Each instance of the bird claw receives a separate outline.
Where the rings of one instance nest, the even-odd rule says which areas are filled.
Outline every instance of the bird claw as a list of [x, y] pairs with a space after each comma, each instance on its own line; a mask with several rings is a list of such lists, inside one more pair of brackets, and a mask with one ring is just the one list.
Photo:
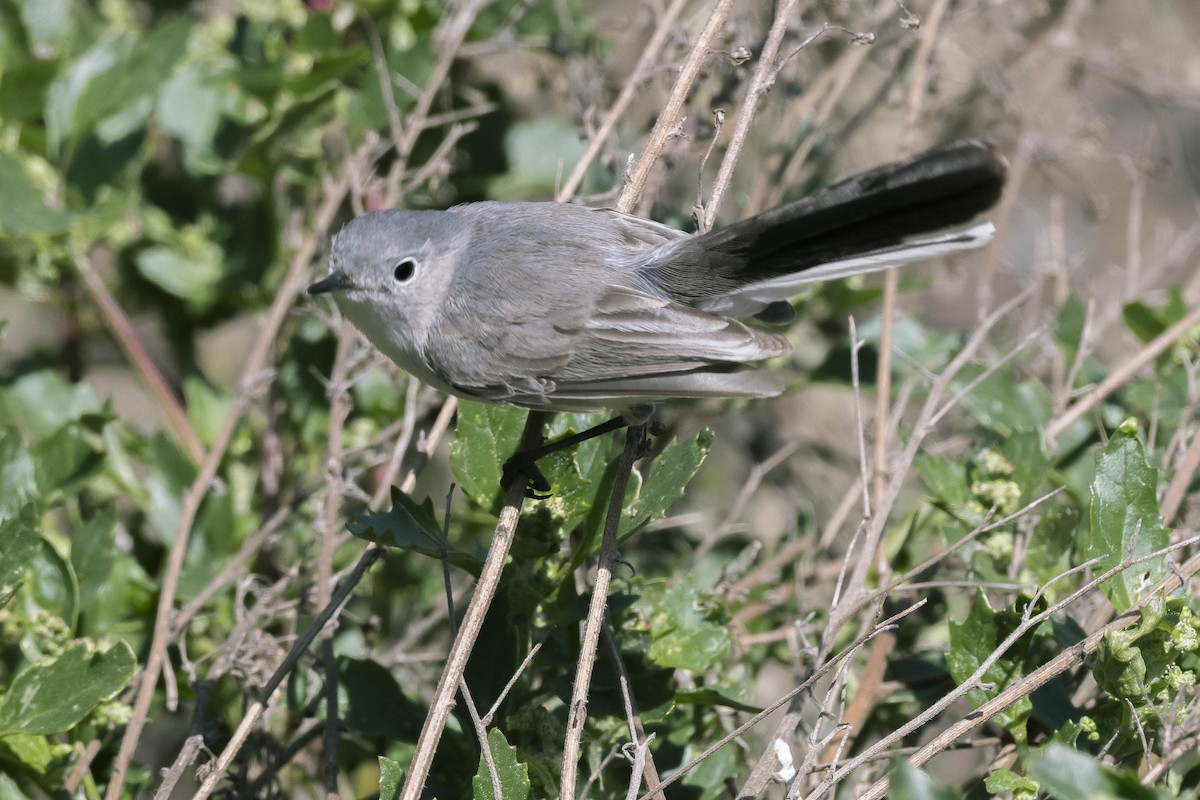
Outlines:
[[534, 460], [523, 453], [516, 453], [504, 463], [500, 482], [503, 489], [507, 490], [519, 477], [523, 477], [526, 483], [524, 495], [527, 499], [538, 500], [545, 500], [552, 496], [551, 485]]

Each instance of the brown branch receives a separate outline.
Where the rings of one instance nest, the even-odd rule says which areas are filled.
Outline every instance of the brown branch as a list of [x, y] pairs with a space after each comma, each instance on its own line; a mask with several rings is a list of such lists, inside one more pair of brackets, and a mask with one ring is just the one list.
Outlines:
[[588, 169], [628, 108], [657, 59], [667, 39], [675, 31], [674, 24], [689, 0], [672, 0], [658, 21], [655, 30], [626, 83], [596, 132], [588, 141], [585, 151], [558, 192], [556, 199], [563, 203], [573, 197], [580, 187]]
[[799, 0], [782, 0], [775, 12], [775, 16], [761, 52], [744, 101], [739, 111], [733, 134], [713, 185], [710, 198], [705, 205], [698, 232], [710, 231], [721, 201], [731, 182], [733, 170], [747, 138], [760, 101], [773, 84], [780, 68], [776, 58]]
[[354, 568], [333, 595], [329, 604], [323, 608], [306, 631], [293, 645], [288, 654], [254, 700], [194, 797], [195, 800], [205, 800], [213, 793], [252, 731], [265, 712], [272, 696], [303, 654], [324, 628], [327, 623], [334, 618], [371, 565], [384, 553], [381, 546], [371, 545], [363, 554]]
[[1047, 443], [1052, 444], [1059, 436], [1117, 389], [1133, 378], [1138, 371], [1156, 358], [1179, 339], [1200, 325], [1200, 308], [1196, 308], [1182, 320], [1172, 325], [1122, 364], [1085, 396], [1048, 424], [1044, 436]]
[[306, 273], [324, 235], [348, 191], [352, 158], [336, 181], [325, 188], [323, 202], [314, 215], [311, 227], [293, 257], [258, 337], [254, 343], [239, 380], [238, 389], [193, 483], [184, 495], [178, 525], [168, 553], [163, 575], [150, 648], [127, 728], [113, 766], [112, 776], [105, 795], [106, 800], [117, 800], [121, 795], [128, 769], [143, 728], [166, 653], [171, 631], [175, 598], [191, 532], [198, 513], [243, 414], [249, 405], [254, 386], [267, 365], [275, 340], [287, 316], [306, 282]]
[[617, 546], [617, 535], [632, 468], [646, 434], [645, 426], [639, 425], [627, 428], [624, 450], [619, 461], [610, 494], [609, 504], [589, 609], [584, 629], [568, 713], [560, 789], [560, 800], [574, 800], [581, 739], [586, 716], [587, 696], [590, 688], [591, 676], [607, 606], [607, 597]]
[[640, 197], [651, 171], [682, 114], [683, 106], [717, 35], [723, 26], [734, 0], [718, 0], [705, 26], [681, 70], [666, 104], [644, 146], [640, 157], [624, 186], [617, 204], [617, 210], [629, 211]]
[[[454, 704], [454, 699], [468, 661], [499, 583], [514, 537], [526, 486], [519, 475], [507, 491], [490, 547], [475, 590], [450, 650], [420, 735], [400, 796], [401, 800], [418, 800], [423, 791], [438, 743]], [[540, 443], [545, 414], [538, 412], [529, 413], [518, 450], [532, 449]]]
[[95, 271], [89, 252], [75, 256], [74, 262], [86, 288], [100, 311], [117, 342], [164, 412], [168, 423], [179, 442], [194, 462], [199, 462], [204, 458], [205, 448], [189, 421], [183, 407], [137, 336], [128, 318]]

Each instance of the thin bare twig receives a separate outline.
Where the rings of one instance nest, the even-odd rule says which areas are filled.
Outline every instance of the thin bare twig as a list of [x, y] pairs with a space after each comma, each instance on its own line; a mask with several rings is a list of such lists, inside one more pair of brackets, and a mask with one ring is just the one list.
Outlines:
[[382, 555], [383, 549], [376, 545], [370, 545], [360, 558], [355, 567], [334, 593], [329, 603], [315, 618], [307, 630], [293, 645], [288, 654], [253, 702], [195, 796], [195, 800], [203, 800], [210, 797], [259, 720], [265, 712], [271, 697], [315, 638], [319, 635], [329, 621], [334, 618], [371, 565]]
[[[519, 476], [507, 490], [493, 538], [475, 590], [450, 650], [420, 735], [400, 796], [401, 800], [417, 800], [421, 795], [442, 733], [454, 704], [454, 699], [468, 660], [498, 586], [514, 537], [526, 486]], [[531, 411], [527, 419], [518, 450], [535, 448], [540, 443], [545, 414]]]
[[1182, 320], [1172, 325], [1132, 356], [1124, 361], [1097, 386], [1047, 425], [1044, 436], [1047, 443], [1052, 444], [1057, 438], [1118, 388], [1130, 380], [1137, 372], [1156, 358], [1179, 339], [1200, 325], [1200, 308], [1196, 308]]
[[389, 171], [385, 184], [384, 207], [392, 207], [400, 200], [402, 179], [408, 167], [410, 157], [420, 135], [425, 129], [425, 122], [437, 94], [443, 87], [469, 30], [479, 12], [492, 0], [463, 0], [457, 7], [449, 8], [444, 12], [443, 20], [434, 33], [437, 44], [438, 60], [417, 98], [413, 109], [407, 116], [402, 134], [395, 144], [396, 159]]
[[711, 191], [711, 197], [705, 205], [698, 232], [710, 231], [721, 201], [732, 179], [733, 170], [749, 133], [750, 126], [754, 119], [759, 102], [775, 81], [780, 66], [777, 62], [778, 53], [799, 0], [782, 0], [776, 10], [774, 19], [760, 55], [745, 99], [740, 107], [732, 136]]
[[620, 93], [594, 135], [590, 137], [585, 150], [570, 174], [557, 193], [558, 202], [565, 202], [575, 195], [581, 186], [588, 169], [623, 116], [649, 73], [668, 38], [675, 30], [675, 23], [689, 0], [673, 0], [661, 16], [648, 43]]
[[275, 340], [291, 308], [306, 282], [306, 274], [324, 233], [329, 227], [349, 188], [350, 163], [336, 180], [326, 187], [323, 201], [313, 218], [311, 228], [293, 257], [271, 307], [266, 321], [250, 352], [232, 402], [191, 486], [184, 495], [178, 525], [168, 553], [163, 575], [151, 644], [129, 722], [114, 762], [112, 776], [105, 795], [106, 800], [116, 800], [120, 797], [129, 766], [147, 716], [170, 637], [175, 598], [191, 531], [202, 502], [208, 491], [243, 413], [249, 405], [253, 387], [267, 363]]
[[581, 739], [586, 716], [586, 705], [597, 648], [607, 606], [607, 597], [617, 545], [617, 535], [631, 472], [646, 434], [643, 424], [627, 428], [625, 444], [612, 485], [609, 504], [588, 614], [586, 618], [568, 714], [560, 790], [560, 800], [574, 800]]
[[[1140, 609], [1155, 596], [1173, 591], [1200, 568], [1200, 557], [1192, 557], [1181, 572], [1169, 576], [1139, 598], [1134, 607], [1105, 627], [1068, 649], [981, 705], [964, 719], [940, 733], [909, 758], [912, 766], [920, 766], [951, 743], [985, 723], [997, 713], [1044, 685], [1056, 676], [1095, 651], [1104, 635], [1131, 625], [1140, 618]], [[830, 789], [867, 759], [875, 756], [920, 727], [979, 684], [987, 670], [1025, 634], [1116, 575], [1137, 565], [1193, 545], [1200, 541], [1199, 536], [1136, 558], [1124, 558], [1120, 563], [1098, 575], [1038, 614], [1030, 614], [1033, 603], [1028, 605], [1023, 619], [1014, 629], [962, 684], [917, 717], [869, 747], [826, 779], [809, 797], [818, 797]], [[887, 781], [885, 777], [858, 796], [866, 800], [877, 800], [887, 793]]]
[[1200, 430], [1194, 430], [1192, 440], [1186, 451], [1181, 464], [1175, 471], [1164, 493], [1160, 511], [1165, 524], [1170, 525], [1175, 519], [1182, 504], [1187, 488], [1200, 466]]
[[126, 315], [94, 269], [90, 253], [84, 252], [75, 256], [74, 263], [87, 290], [100, 311], [117, 342], [147, 386], [166, 416], [168, 423], [179, 442], [194, 462], [200, 462], [206, 453], [203, 444], [188, 420], [186, 412], [136, 334]]
[[[618, 677], [632, 745], [635, 749], [636, 753], [632, 768], [627, 800], [634, 800], [637, 795], [637, 790], [644, 777], [647, 787], [659, 784], [659, 774], [650, 751], [650, 745], [656, 734], [646, 735], [636, 700], [632, 693], [630, 675], [619, 650], [610, 614], [606, 609], [603, 630], [603, 635], [607, 652], [614, 671]], [[663, 800], [663, 794], [656, 793], [653, 800]]]
[[733, 0], [718, 0], [704, 28], [682, 68], [666, 104], [648, 138], [637, 163], [626, 181], [617, 204], [617, 210], [629, 211], [641, 195], [651, 171], [682, 113], [684, 103], [710, 51], [712, 43], [722, 28], [733, 4]]

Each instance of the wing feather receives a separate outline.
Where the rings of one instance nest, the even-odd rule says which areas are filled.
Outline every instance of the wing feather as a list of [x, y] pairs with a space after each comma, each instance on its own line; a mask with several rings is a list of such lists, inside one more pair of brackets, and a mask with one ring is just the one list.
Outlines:
[[703, 312], [670, 300], [626, 287], [607, 287], [588, 313], [546, 315], [514, 325], [510, 319], [487, 326], [495, 335], [482, 331], [477, 336], [491, 347], [491, 372], [486, 380], [453, 382], [455, 389], [470, 396], [544, 409], [618, 406], [673, 397], [754, 397], [776, 395], [782, 388], [781, 378], [743, 369], [748, 364], [786, 354], [790, 348], [783, 337], [728, 318]]

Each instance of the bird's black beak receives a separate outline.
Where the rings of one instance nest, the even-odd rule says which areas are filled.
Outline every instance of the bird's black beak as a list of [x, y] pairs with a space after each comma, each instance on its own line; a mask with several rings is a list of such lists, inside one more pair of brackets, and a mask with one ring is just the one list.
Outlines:
[[326, 278], [311, 285], [307, 289], [307, 294], [314, 295], [353, 288], [353, 284], [346, 273], [339, 271], [333, 271]]

